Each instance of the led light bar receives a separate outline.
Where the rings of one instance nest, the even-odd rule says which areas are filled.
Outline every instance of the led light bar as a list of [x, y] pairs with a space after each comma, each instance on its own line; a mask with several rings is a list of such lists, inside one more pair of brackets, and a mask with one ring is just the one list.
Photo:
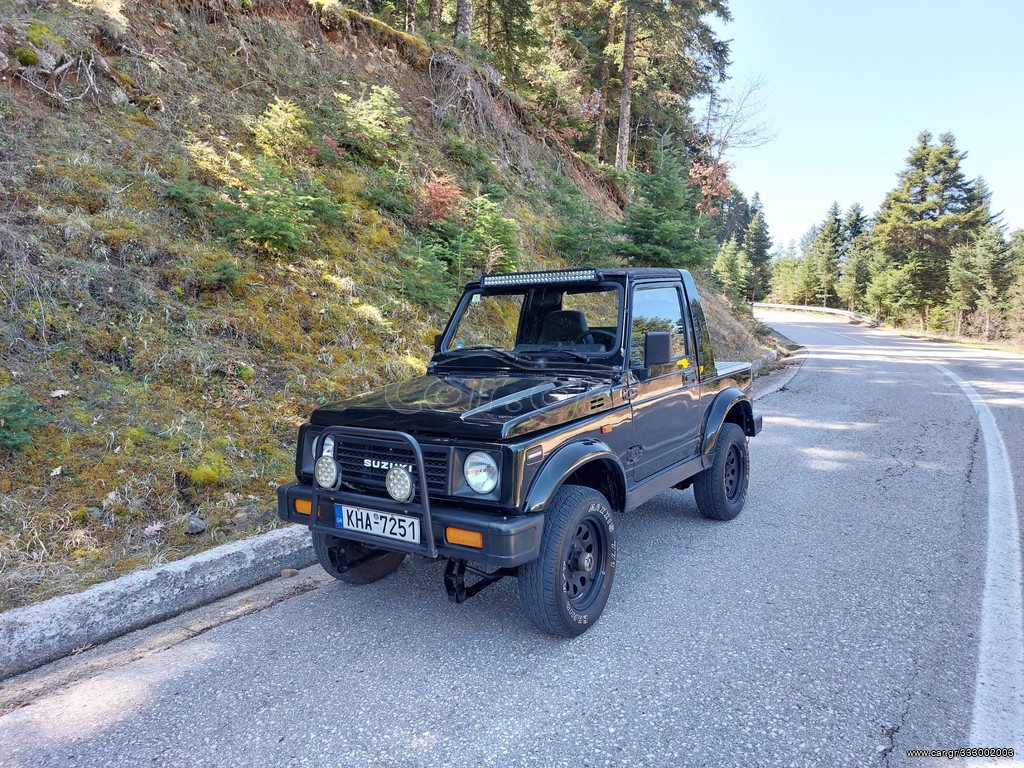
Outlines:
[[595, 268], [582, 268], [580, 269], [571, 269], [503, 274], [492, 274], [482, 275], [480, 279], [481, 287], [492, 287], [575, 282], [595, 282], [601, 280], [601, 273]]

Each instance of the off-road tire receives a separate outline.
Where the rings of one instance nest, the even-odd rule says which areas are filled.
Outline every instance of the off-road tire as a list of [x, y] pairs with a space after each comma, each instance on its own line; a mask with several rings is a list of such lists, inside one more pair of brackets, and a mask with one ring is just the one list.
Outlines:
[[749, 454], [747, 436], [737, 424], [725, 423], [721, 427], [715, 443], [712, 465], [694, 477], [693, 489], [698, 509], [705, 518], [717, 520], [730, 520], [736, 517], [743, 508], [747, 493], [749, 478]]
[[[312, 540], [314, 551], [321, 566], [332, 577], [349, 584], [364, 585], [377, 581], [392, 573], [401, 565], [405, 558], [405, 554], [378, 550], [358, 542], [341, 539], [319, 531], [312, 531]], [[355, 561], [372, 553], [378, 553], [372, 559], [363, 564], [345, 571], [339, 571], [340, 563]]]
[[602, 493], [587, 487], [567, 485], [559, 489], [546, 509], [539, 558], [519, 567], [518, 580], [519, 595], [523, 610], [538, 628], [553, 635], [572, 637], [583, 633], [597, 621], [605, 606], [612, 586], [616, 561], [616, 532], [610, 505]]

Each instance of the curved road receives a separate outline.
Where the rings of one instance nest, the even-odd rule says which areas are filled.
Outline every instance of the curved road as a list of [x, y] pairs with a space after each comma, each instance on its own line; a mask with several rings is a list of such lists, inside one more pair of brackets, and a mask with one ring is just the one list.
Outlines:
[[[912, 340], [817, 317], [773, 314], [765, 319], [806, 349], [796, 373], [760, 382], [765, 429], [752, 443], [752, 484], [744, 514], [728, 524], [701, 519], [690, 492], [669, 491], [621, 520], [619, 567], [611, 600], [599, 624], [577, 640], [556, 640], [533, 631], [519, 611], [514, 582], [507, 579], [460, 607], [446, 602], [439, 568], [403, 569], [385, 581], [359, 589], [332, 582], [139, 657], [95, 662], [96, 649], [64, 663], [68, 684], [32, 689], [46, 670], [0, 685], [0, 698], [35, 689], [27, 704], [0, 717], [1, 766], [605, 766], [812, 766], [963, 765], [965, 761], [908, 757], [907, 750], [1010, 746], [1024, 756], [1020, 638], [1021, 606], [1017, 512], [1024, 508], [1024, 357]], [[141, 644], [161, 632], [159, 626], [121, 644]]]

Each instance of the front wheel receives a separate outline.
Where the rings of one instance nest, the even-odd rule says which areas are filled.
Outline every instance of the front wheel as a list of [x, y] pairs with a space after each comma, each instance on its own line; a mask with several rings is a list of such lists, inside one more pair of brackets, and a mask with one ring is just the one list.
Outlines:
[[[345, 583], [361, 585], [372, 583], [394, 572], [405, 559], [405, 554], [376, 549], [355, 541], [345, 540], [317, 531], [312, 531], [312, 540], [314, 551], [320, 564], [328, 574]], [[349, 564], [364, 561], [354, 567]]]
[[694, 494], [698, 509], [704, 517], [717, 520], [730, 520], [736, 517], [742, 509], [746, 498], [749, 478], [749, 455], [747, 437], [738, 424], [724, 423], [717, 437], [711, 466], [699, 473], [694, 480]]
[[518, 576], [520, 601], [524, 611], [537, 627], [551, 634], [570, 637], [580, 635], [597, 621], [607, 601], [611, 589], [616, 563], [616, 533], [609, 503], [599, 491], [581, 486], [563, 486], [555, 495], [546, 511], [539, 555], [537, 559], [520, 567]]

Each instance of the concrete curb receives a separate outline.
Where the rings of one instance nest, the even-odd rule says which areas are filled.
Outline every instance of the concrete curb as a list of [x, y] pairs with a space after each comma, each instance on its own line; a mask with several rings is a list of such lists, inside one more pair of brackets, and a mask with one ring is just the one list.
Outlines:
[[308, 527], [295, 525], [251, 538], [229, 543], [184, 559], [128, 575], [91, 587], [80, 593], [53, 598], [44, 602], [0, 613], [0, 681], [67, 655], [80, 648], [99, 643], [162, 620], [273, 578], [284, 568], [302, 568], [315, 562]]

